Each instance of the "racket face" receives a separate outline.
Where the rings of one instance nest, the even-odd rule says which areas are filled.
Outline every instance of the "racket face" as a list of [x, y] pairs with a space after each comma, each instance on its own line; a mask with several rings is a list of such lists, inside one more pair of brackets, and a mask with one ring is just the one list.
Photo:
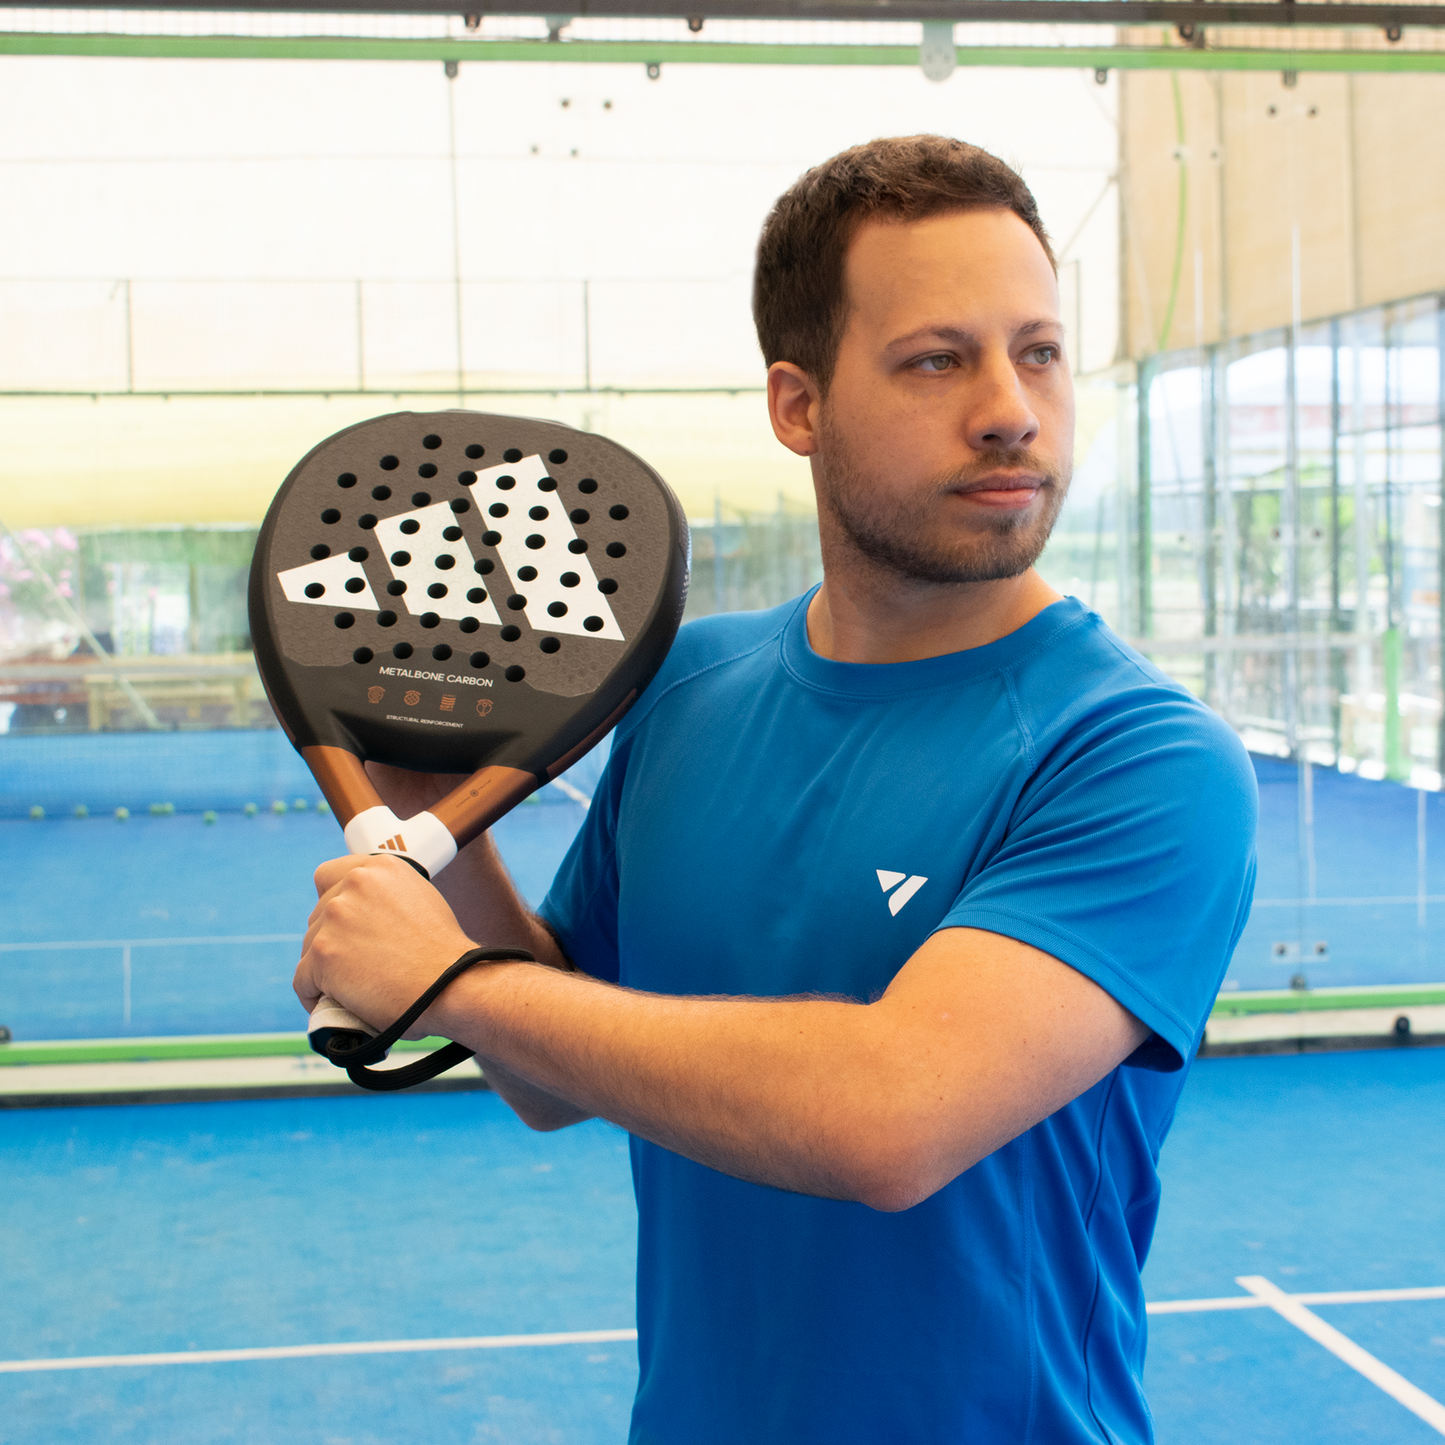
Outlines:
[[652, 468], [617, 443], [552, 422], [453, 410], [388, 415], [345, 429], [313, 448], [284, 481], [262, 525], [250, 578], [249, 611], [257, 662], [271, 702], [295, 747], [336, 746], [357, 756], [422, 771], [469, 773], [493, 764], [541, 774], [600, 727], [661, 665], [681, 619], [688, 578], [688, 526], [675, 496]]

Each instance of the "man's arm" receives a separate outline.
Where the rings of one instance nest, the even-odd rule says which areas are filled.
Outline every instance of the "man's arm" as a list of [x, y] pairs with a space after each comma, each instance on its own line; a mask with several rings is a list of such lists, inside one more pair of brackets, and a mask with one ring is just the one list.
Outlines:
[[[640, 994], [557, 968], [517, 963], [479, 967], [456, 981], [422, 1020], [426, 1030], [460, 1040], [514, 1078], [584, 1115], [598, 1115], [698, 1162], [755, 1183], [897, 1211], [917, 1203], [1096, 1083], [1147, 1038], [1148, 1029], [1091, 980], [1041, 951], [998, 934], [950, 928], [931, 937], [871, 1005], [825, 999], [691, 998]], [[322, 897], [312, 917], [296, 981], [303, 1002], [323, 990], [372, 1022], [394, 1018], [472, 941], [441, 897], [408, 867], [390, 859], [342, 859], [317, 870]]]
[[[460, 927], [478, 946], [523, 948], [549, 967], [572, 969], [553, 936], [527, 908], [518, 895], [488, 831], [466, 846], [432, 883], [451, 908]], [[478, 1051], [478, 1061], [490, 1086], [506, 1101], [526, 1124], [535, 1130], [555, 1130], [584, 1120], [590, 1116], [510, 1072], [499, 1061], [484, 1057]], [[402, 817], [409, 817], [445, 797], [462, 779], [453, 776], [423, 774], [369, 762], [366, 769], [383, 800]], [[368, 1020], [384, 1028], [403, 1010], [397, 1010], [390, 1018]]]

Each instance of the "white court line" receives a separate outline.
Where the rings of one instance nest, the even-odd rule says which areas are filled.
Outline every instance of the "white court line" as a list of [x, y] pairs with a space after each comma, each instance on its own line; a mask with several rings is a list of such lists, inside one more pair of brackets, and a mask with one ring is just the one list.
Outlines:
[[[1370, 1303], [1445, 1299], [1445, 1286], [1413, 1288], [1299, 1293], [1285, 1296], [1303, 1305]], [[1151, 1302], [1146, 1307], [1147, 1315], [1157, 1315], [1222, 1311], [1273, 1307], [1268, 1300], [1254, 1295]]]
[[1304, 1306], [1298, 1298], [1290, 1296], [1265, 1277], [1244, 1275], [1235, 1281], [1282, 1317], [1359, 1373], [1439, 1433], [1445, 1436], [1445, 1407]]
[[0, 1373], [22, 1373], [48, 1371], [212, 1363], [339, 1356], [547, 1346], [636, 1341], [636, 1329], [618, 1329], [561, 1333], [337, 1343], [142, 1354], [0, 1361]]

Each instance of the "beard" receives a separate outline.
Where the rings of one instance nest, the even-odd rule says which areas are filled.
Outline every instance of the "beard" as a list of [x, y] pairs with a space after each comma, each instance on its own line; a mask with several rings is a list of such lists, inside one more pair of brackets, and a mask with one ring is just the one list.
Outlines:
[[[1016, 577], [1033, 566], [1047, 542], [1067, 492], [1069, 476], [1025, 448], [1001, 448], [980, 454], [972, 463], [949, 474], [924, 481], [908, 498], [882, 494], [860, 467], [837, 431], [825, 419], [822, 431], [826, 464], [818, 469], [820, 503], [848, 541], [863, 557], [904, 581], [940, 584], [980, 583]], [[966, 532], [947, 526], [941, 518], [950, 494], [1000, 469], [1024, 470], [1041, 479], [1036, 507], [991, 516], [983, 512]]]

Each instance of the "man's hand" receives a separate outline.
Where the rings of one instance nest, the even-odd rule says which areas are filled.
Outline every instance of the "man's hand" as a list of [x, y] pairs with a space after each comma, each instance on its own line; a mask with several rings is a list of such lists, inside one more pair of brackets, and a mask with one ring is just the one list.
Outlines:
[[[465, 934], [443, 896], [408, 864], [392, 858], [351, 856], [323, 863], [314, 874], [320, 900], [310, 917], [293, 987], [308, 1013], [324, 992], [373, 1027], [382, 1030], [403, 1013], [452, 962], [476, 944]], [[431, 1032], [422, 1018], [407, 1037], [422, 1038]]]

